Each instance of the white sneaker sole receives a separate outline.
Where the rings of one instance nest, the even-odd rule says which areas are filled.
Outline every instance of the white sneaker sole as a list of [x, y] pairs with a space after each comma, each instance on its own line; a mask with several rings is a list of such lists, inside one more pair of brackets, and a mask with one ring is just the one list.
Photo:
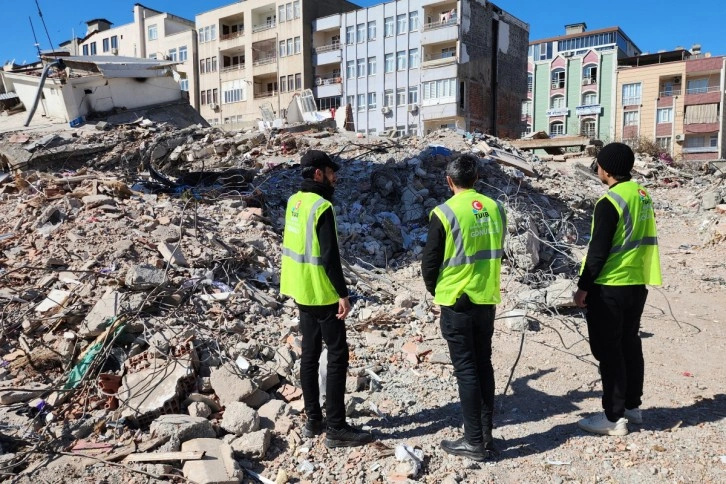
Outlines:
[[583, 423], [578, 421], [578, 425], [581, 429], [591, 433], [602, 435], [615, 436], [624, 436], [628, 434], [628, 428], [618, 429], [608, 429], [596, 427], [591, 427]]

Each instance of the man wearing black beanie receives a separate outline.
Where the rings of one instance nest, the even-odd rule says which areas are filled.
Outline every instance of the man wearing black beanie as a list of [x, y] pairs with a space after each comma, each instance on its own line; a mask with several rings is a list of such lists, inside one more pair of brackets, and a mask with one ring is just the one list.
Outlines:
[[644, 376], [644, 362], [639, 334], [640, 321], [648, 293], [645, 285], [661, 285], [660, 264], [652, 199], [643, 187], [631, 180], [630, 172], [634, 164], [634, 153], [630, 147], [622, 143], [611, 143], [604, 147], [597, 156], [597, 171], [599, 179], [608, 186], [608, 192], [598, 200], [594, 209], [590, 241], [587, 255], [582, 264], [578, 286], [574, 299], [578, 307], [585, 308], [591, 351], [598, 361], [603, 385], [602, 405], [605, 412], [578, 421], [579, 427], [589, 432], [606, 435], [624, 435], [628, 433], [627, 423], [642, 424], [642, 415], [640, 409]]

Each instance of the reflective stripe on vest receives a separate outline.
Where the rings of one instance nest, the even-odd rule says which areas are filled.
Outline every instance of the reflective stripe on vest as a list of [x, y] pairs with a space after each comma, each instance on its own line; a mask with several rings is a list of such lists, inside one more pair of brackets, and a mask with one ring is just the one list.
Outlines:
[[325, 198], [321, 198], [312, 205], [306, 224], [305, 254], [299, 254], [286, 247], [283, 247], [282, 254], [289, 257], [297, 263], [306, 263], [314, 265], [322, 265], [322, 258], [318, 256], [313, 256], [313, 240], [315, 225], [316, 212], [325, 202]]
[[[479, 251], [474, 254], [469, 256], [465, 255], [465, 249], [460, 226], [457, 218], [452, 209], [446, 204], [442, 204], [437, 207], [444, 215], [450, 227], [454, 245], [454, 256], [442, 262], [442, 268], [451, 267], [474, 263], [476, 261], [501, 258], [504, 250], [500, 249]], [[503, 208], [500, 204], [497, 204], [502, 222], [503, 227], [504, 226], [506, 218]], [[502, 247], [504, 242], [504, 227], [502, 228]]]
[[633, 241], [631, 240], [633, 235], [633, 220], [627, 202], [618, 194], [613, 191], [608, 191], [607, 195], [616, 202], [622, 213], [622, 219], [624, 227], [625, 235], [623, 244], [611, 248], [610, 253], [616, 253], [636, 249], [642, 245], [658, 245], [657, 237], [644, 237], [639, 240]]

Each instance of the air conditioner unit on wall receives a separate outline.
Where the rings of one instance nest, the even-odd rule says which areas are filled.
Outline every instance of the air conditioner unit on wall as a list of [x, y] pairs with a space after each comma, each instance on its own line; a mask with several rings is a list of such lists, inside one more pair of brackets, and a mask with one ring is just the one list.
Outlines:
[[681, 142], [685, 140], [685, 134], [676, 134], [675, 137], [675, 141], [677, 142]]
[[408, 107], [408, 112], [413, 112], [417, 111], [418, 107], [416, 104], [409, 104]]
[[391, 111], [392, 110], [388, 107], [382, 107], [381, 112], [385, 115], [390, 113]]
[[210, 110], [211, 109], [215, 111], [219, 108], [218, 107], [217, 103], [209, 103]]
[[680, 84], [681, 82], [681, 77], [674, 77], [673, 82], [675, 84]]

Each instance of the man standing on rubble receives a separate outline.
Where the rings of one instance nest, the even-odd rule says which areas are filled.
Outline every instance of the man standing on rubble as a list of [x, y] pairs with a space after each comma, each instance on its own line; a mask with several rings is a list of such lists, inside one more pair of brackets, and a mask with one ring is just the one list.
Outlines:
[[446, 181], [454, 195], [431, 212], [427, 243], [423, 252], [422, 273], [427, 290], [434, 296], [434, 303], [441, 305], [440, 325], [443, 338], [447, 341], [458, 384], [464, 423], [464, 437], [454, 441], [442, 440], [441, 447], [447, 453], [481, 461], [493, 456], [492, 420], [494, 397], [494, 374], [491, 359], [491, 350], [496, 304], [500, 302], [500, 274], [506, 223], [506, 214], [501, 204], [475, 191], [473, 187], [478, 178], [479, 159], [472, 155], [462, 155], [449, 163], [446, 169]]
[[[319, 435], [326, 429], [326, 446], [333, 448], [363, 445], [373, 440], [372, 434], [350, 426], [346, 423], [344, 399], [349, 355], [344, 321], [351, 308], [340, 259], [334, 208], [332, 202], [339, 167], [324, 151], [310, 150], [301, 158], [302, 188], [288, 199], [283, 240], [280, 292], [294, 299], [299, 309], [302, 338], [301, 381], [307, 420], [302, 434], [307, 438]], [[326, 399], [327, 426], [325, 426], [319, 401], [320, 391], [318, 383], [319, 363], [323, 340], [328, 348]]]
[[661, 276], [656, 227], [652, 200], [646, 190], [631, 179], [630, 173], [634, 164], [634, 153], [630, 147], [621, 143], [610, 143], [601, 150], [597, 157], [597, 173], [601, 181], [608, 186], [608, 191], [595, 204], [588, 252], [582, 264], [578, 286], [574, 299], [578, 307], [587, 308], [586, 316], [591, 350], [598, 362], [603, 386], [602, 406], [605, 412], [578, 421], [579, 427], [591, 433], [622, 436], [628, 433], [627, 423], [641, 424], [643, 420], [640, 409], [644, 377], [644, 361], [639, 333], [640, 321], [648, 293], [645, 285], [661, 285]]

